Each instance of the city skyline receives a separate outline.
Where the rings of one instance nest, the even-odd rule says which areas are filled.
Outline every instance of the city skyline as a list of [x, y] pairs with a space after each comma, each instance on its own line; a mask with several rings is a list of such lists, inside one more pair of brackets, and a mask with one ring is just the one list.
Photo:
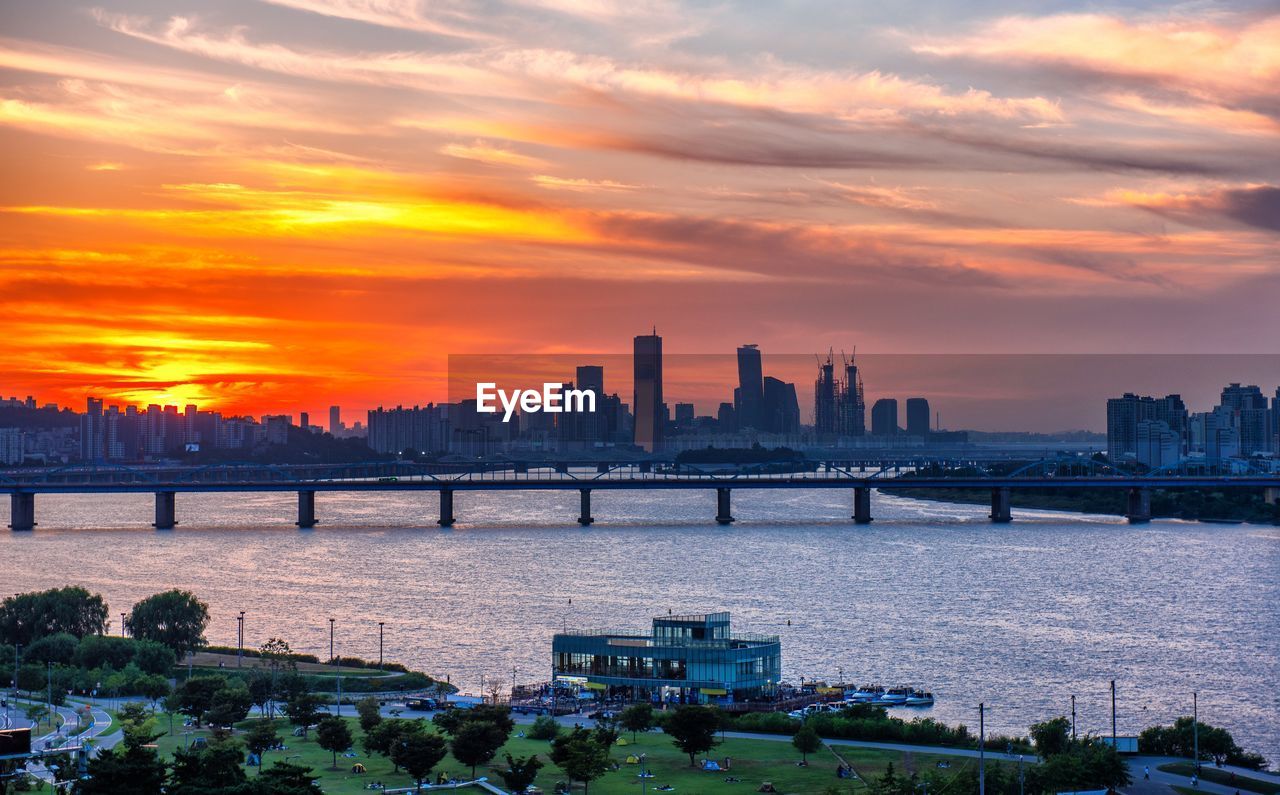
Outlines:
[[1004, 2], [905, 4], [886, 9], [812, 0], [795, 6], [550, 0], [361, 3], [350, 0], [238, 0], [227, 4], [58, 1], [0, 9], [0, 161], [8, 177], [0, 187], [0, 331], [7, 340], [0, 364], [14, 390], [77, 405], [87, 393], [136, 404], [197, 402], [235, 413], [277, 413], [306, 393], [343, 406], [408, 401], [442, 391], [448, 354], [495, 350], [623, 349], [635, 329], [658, 324], [676, 344], [668, 353], [731, 350], [747, 338], [770, 350], [820, 350], [848, 339], [876, 352], [1269, 351], [1280, 333], [1277, 257], [1280, 16], [1265, 2], [1166, 7], [1136, 3], [1085, 12]]

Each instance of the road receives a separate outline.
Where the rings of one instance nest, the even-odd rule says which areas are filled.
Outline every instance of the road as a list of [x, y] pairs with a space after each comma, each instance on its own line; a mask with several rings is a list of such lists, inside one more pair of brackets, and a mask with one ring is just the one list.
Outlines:
[[[91, 725], [73, 741], [67, 744], [77, 745], [89, 742], [95, 751], [103, 747], [110, 747], [119, 737], [120, 733], [113, 730], [113, 721], [108, 713], [95, 705], [86, 705], [82, 702], [69, 700], [64, 706], [54, 707], [61, 724], [54, 730], [32, 738], [32, 750], [42, 750], [50, 743], [60, 737], [66, 737], [65, 727], [76, 725], [79, 720], [74, 708], [85, 706], [90, 706]], [[52, 782], [54, 776], [43, 761], [34, 761], [27, 766], [29, 773], [47, 782]], [[64, 764], [74, 759], [71, 755], [58, 755], [49, 759], [50, 764]], [[22, 718], [20, 710], [15, 712], [15, 726], [31, 726], [30, 722]]]

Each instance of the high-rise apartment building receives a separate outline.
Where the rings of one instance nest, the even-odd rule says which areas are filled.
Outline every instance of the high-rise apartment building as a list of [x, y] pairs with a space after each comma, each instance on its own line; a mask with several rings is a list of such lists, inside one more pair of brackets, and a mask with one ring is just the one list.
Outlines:
[[633, 340], [633, 409], [634, 413], [633, 436], [634, 443], [649, 452], [661, 450], [667, 410], [663, 399], [662, 338], [656, 334], [656, 328], [654, 334], [637, 336]]
[[906, 399], [906, 433], [911, 436], [927, 437], [930, 431], [931, 425], [930, 408], [928, 400], [922, 397], [915, 397]]
[[890, 436], [898, 434], [898, 401], [893, 398], [883, 398], [876, 401], [871, 410], [872, 428], [872, 434], [876, 436]]

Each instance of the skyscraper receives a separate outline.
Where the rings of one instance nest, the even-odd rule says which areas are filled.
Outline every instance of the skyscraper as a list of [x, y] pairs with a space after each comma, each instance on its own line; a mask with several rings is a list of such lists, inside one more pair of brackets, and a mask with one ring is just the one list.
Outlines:
[[743, 429], [750, 428], [765, 430], [765, 404], [761, 354], [756, 344], [748, 344], [737, 348], [737, 358], [739, 381], [739, 387], [735, 394], [735, 404], [739, 427]]
[[819, 372], [815, 384], [815, 404], [814, 408], [815, 432], [819, 435], [834, 435], [837, 431], [837, 391], [834, 374], [834, 365], [832, 356], [830, 352], [825, 362], [819, 360]]
[[1220, 404], [1222, 410], [1230, 413], [1234, 427], [1238, 428], [1240, 443], [1240, 454], [1246, 457], [1256, 453], [1269, 452], [1272, 447], [1272, 422], [1271, 411], [1267, 405], [1267, 400], [1257, 385], [1242, 386], [1238, 383], [1232, 383], [1223, 389]]
[[837, 409], [838, 417], [838, 432], [845, 436], [864, 436], [866, 429], [866, 416], [863, 384], [859, 370], [854, 358], [844, 361], [844, 376], [838, 387]]
[[1172, 394], [1160, 399], [1126, 392], [1122, 397], [1107, 400], [1107, 413], [1108, 457], [1112, 463], [1117, 463], [1128, 457], [1136, 457], [1138, 452], [1138, 423], [1151, 420], [1165, 423], [1169, 430], [1178, 436], [1181, 448], [1185, 451], [1187, 434], [1188, 418], [1186, 407], [1179, 395]]
[[334, 405], [329, 408], [329, 432], [334, 435], [340, 434], [344, 429], [341, 418], [341, 410], [340, 406]]
[[920, 397], [906, 399], [906, 429], [908, 435], [926, 437], [931, 429], [930, 407], [927, 399]]
[[896, 435], [898, 431], [898, 404], [895, 398], [882, 398], [873, 405], [871, 413], [872, 425], [872, 434], [878, 436], [889, 436]]
[[792, 434], [798, 433], [800, 428], [800, 416], [797, 392], [794, 384], [767, 376], [763, 380], [763, 388], [765, 415], [765, 429], [773, 433]]
[[649, 452], [661, 449], [666, 412], [663, 395], [662, 354], [662, 338], [656, 334], [656, 328], [654, 334], [635, 336], [633, 344], [633, 380], [634, 388], [633, 399], [634, 421], [633, 442]]

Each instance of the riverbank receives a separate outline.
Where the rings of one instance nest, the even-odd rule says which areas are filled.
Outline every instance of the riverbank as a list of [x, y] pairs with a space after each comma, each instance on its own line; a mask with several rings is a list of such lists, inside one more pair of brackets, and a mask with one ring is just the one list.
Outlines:
[[[1280, 505], [1266, 504], [1262, 489], [1227, 493], [1196, 490], [1153, 490], [1151, 501], [1152, 518], [1169, 518], [1216, 523], [1244, 523], [1266, 525], [1280, 525]], [[1048, 510], [1087, 514], [1124, 516], [1126, 511], [1126, 496], [1122, 489], [1013, 489], [1010, 494], [1011, 506], [1016, 509]], [[919, 488], [879, 492], [886, 496], [964, 505], [988, 505], [991, 499], [990, 489], [955, 489]]]

